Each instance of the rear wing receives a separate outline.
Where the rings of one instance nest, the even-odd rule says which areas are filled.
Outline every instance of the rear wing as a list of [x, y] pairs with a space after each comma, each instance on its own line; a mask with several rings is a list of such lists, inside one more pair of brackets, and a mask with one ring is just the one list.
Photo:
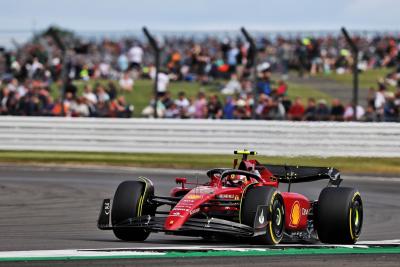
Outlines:
[[279, 182], [284, 183], [297, 183], [308, 182], [326, 179], [329, 179], [330, 184], [338, 186], [342, 180], [340, 177], [340, 173], [338, 169], [327, 167], [316, 167], [302, 166], [280, 165], [265, 164], [261, 166], [266, 168], [277, 178]]

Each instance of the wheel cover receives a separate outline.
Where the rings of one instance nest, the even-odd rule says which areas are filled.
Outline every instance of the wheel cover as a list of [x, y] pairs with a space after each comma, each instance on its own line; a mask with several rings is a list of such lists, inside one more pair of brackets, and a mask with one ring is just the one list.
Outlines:
[[351, 204], [349, 218], [349, 224], [351, 240], [352, 239], [354, 243], [358, 238], [360, 236], [363, 220], [363, 208], [361, 199], [360, 194], [356, 192], [353, 197]]
[[277, 213], [278, 211], [276, 218], [276, 223], [275, 221], [276, 225], [280, 225], [281, 224], [282, 216], [280, 209], [277, 209]]
[[272, 218], [271, 222], [272, 226], [272, 233], [278, 240], [282, 238], [283, 234], [283, 230], [284, 226], [283, 221], [283, 206], [279, 199], [275, 199], [273, 203], [272, 212]]
[[352, 230], [354, 237], [358, 237], [360, 233], [362, 225], [363, 216], [363, 212], [362, 205], [359, 199], [355, 199], [352, 205], [351, 210], [352, 208], [352, 213], [351, 222]]

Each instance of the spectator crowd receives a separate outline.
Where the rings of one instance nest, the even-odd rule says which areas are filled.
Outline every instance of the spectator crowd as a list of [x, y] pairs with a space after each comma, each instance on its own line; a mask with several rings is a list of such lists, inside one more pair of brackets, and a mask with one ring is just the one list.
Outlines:
[[[188, 98], [182, 90], [176, 99], [171, 98], [171, 96], [168, 92], [162, 96], [157, 104], [157, 116], [167, 118], [176, 118], [229, 119], [249, 119], [253, 118], [253, 111], [254, 99], [252, 94], [227, 96], [223, 102], [217, 95], [213, 94], [208, 97], [202, 92], [198, 93], [197, 97], [193, 98]], [[335, 98], [329, 103], [324, 99], [308, 98], [306, 104], [299, 96], [293, 100], [284, 95], [278, 95], [274, 92], [272, 97], [261, 93], [255, 106], [254, 115], [256, 119], [267, 120], [322, 121], [351, 121], [354, 117], [354, 109], [352, 103], [343, 104], [340, 100]], [[367, 107], [357, 106], [357, 120], [370, 122], [374, 121], [399, 122], [400, 98], [400, 92], [394, 94], [390, 92], [386, 92], [382, 88], [375, 92], [371, 89], [372, 96], [369, 100]], [[143, 115], [151, 117], [154, 111], [152, 102], [143, 112]]]
[[[136, 111], [135, 115], [152, 116], [156, 105], [158, 117], [177, 118], [247, 119], [252, 118], [282, 120], [331, 120], [340, 121], [351, 120], [354, 114], [352, 104], [335, 99], [330, 103], [323, 99], [289, 99], [287, 80], [290, 71], [296, 71], [301, 78], [310, 75], [335, 73], [341, 74], [350, 72], [354, 61], [344, 39], [338, 35], [313, 38], [275, 36], [271, 39], [261, 35], [256, 38], [257, 62], [252, 62], [254, 52], [245, 41], [239, 38], [204, 37], [200, 38], [178, 37], [165, 37], [159, 40], [163, 52], [161, 58], [162, 67], [157, 80], [157, 104], [153, 98], [143, 111]], [[0, 114], [5, 115], [59, 116], [132, 117], [135, 103], [127, 103], [123, 95], [139, 88], [135, 88], [135, 80], [140, 79], [155, 79], [155, 69], [153, 63], [153, 51], [147, 42], [136, 38], [105, 39], [97, 41], [77, 37], [72, 32], [58, 30], [62, 40], [70, 48], [64, 53], [59, 49], [54, 40], [44, 32], [35, 36], [31, 41], [11, 50], [0, 49]], [[358, 120], [373, 121], [399, 121], [400, 99], [400, 38], [389, 34], [371, 36], [358, 36], [355, 40], [360, 49], [358, 70], [363, 71], [378, 68], [389, 68], [393, 70], [377, 84], [377, 89], [370, 88], [367, 106], [356, 107]], [[220, 83], [220, 94], [208, 95], [202, 91], [194, 98], [188, 97], [188, 92], [183, 91], [174, 99], [168, 89], [169, 84], [176, 81], [197, 82], [206, 85]], [[275, 84], [270, 77], [272, 72], [280, 74], [280, 80]], [[257, 81], [253, 82], [252, 65], [256, 65]], [[388, 91], [389, 86], [399, 88], [395, 93]]]

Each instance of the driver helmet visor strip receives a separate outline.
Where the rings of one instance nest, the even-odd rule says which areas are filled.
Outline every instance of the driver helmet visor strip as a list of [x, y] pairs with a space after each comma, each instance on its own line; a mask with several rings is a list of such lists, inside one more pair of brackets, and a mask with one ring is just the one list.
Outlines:
[[247, 181], [247, 179], [245, 175], [232, 174], [230, 175], [229, 176], [229, 180], [234, 183], [243, 182], [243, 183]]

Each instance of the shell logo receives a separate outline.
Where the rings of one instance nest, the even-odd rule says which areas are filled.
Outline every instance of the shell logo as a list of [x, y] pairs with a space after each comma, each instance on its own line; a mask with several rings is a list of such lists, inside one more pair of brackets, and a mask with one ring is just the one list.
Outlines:
[[300, 222], [301, 212], [300, 205], [298, 201], [295, 201], [293, 205], [292, 206], [290, 217], [290, 226], [294, 226], [292, 227], [298, 226], [299, 222]]
[[201, 198], [201, 195], [191, 194], [190, 194], [186, 196], [187, 199], [196, 200]]

